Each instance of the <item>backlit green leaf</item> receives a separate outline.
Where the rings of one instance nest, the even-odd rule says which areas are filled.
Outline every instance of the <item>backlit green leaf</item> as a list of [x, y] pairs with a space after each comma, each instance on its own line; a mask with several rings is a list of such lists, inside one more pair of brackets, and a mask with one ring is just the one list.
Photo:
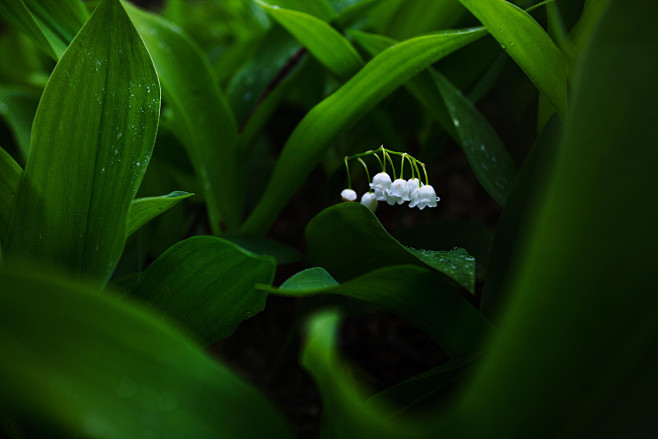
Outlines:
[[273, 280], [275, 265], [271, 258], [256, 255], [245, 250], [228, 241], [213, 236], [196, 236], [180, 242], [168, 249], [144, 271], [137, 284], [131, 291], [131, 295], [141, 298], [169, 317], [181, 323], [192, 331], [207, 344], [229, 336], [242, 321], [253, 316], [264, 309], [266, 296], [252, 288], [256, 283], [269, 284]]
[[180, 28], [155, 15], [144, 12], [132, 6], [126, 8], [149, 50], [161, 81], [166, 100], [174, 114], [172, 128], [185, 147], [202, 186], [213, 232], [219, 233], [222, 220], [228, 228], [236, 228], [241, 218], [242, 200], [237, 147], [237, 126], [225, 95], [221, 90], [209, 64], [199, 48], [183, 32]]
[[457, 248], [449, 251], [432, 251], [411, 249], [402, 245], [385, 230], [377, 218], [370, 210], [358, 203], [342, 203], [324, 210], [309, 222], [306, 231], [308, 257], [311, 263], [325, 268], [340, 282], [383, 266], [403, 264], [412, 264], [431, 268], [442, 273], [473, 293], [475, 273], [475, 261], [465, 250]]
[[371, 60], [353, 77], [334, 93], [315, 106], [296, 127], [286, 143], [262, 198], [243, 226], [242, 231], [249, 234], [261, 234], [265, 232], [285, 205], [294, 191], [300, 186], [326, 151], [327, 145], [331, 139], [354, 123], [394, 90], [435, 61], [484, 35], [486, 31], [480, 28], [449, 32], [413, 38], [392, 47]]
[[0, 352], [6, 361], [0, 362], [0, 401], [4, 417], [39, 433], [32, 437], [171, 438], [218, 438], [223, 437], [292, 438], [284, 420], [258, 392], [223, 366], [205, 355], [200, 347], [181, 331], [139, 305], [108, 291], [100, 294], [96, 287], [73, 284], [63, 280], [45, 281], [31, 271], [20, 275], [0, 273]]
[[15, 255], [62, 267], [70, 272], [95, 277], [104, 282], [109, 278], [121, 254], [125, 242], [127, 214], [150, 158], [157, 128], [160, 106], [160, 87], [149, 54], [118, 0], [103, 0], [55, 68], [42, 95], [33, 125], [30, 153], [17, 194], [6, 240], [6, 256]]
[[176, 205], [181, 201], [194, 195], [190, 193], [179, 191], [175, 191], [163, 196], [138, 198], [132, 201], [128, 212], [126, 237], [129, 236], [152, 219]]
[[82, 0], [23, 0], [25, 4], [39, 21], [41, 24], [45, 26], [67, 45], [72, 40], [88, 18], [89, 14], [85, 5]]
[[325, 0], [315, 0], [311, 1], [305, 0], [261, 0], [256, 3], [268, 5], [270, 7], [279, 8], [302, 12], [314, 16], [323, 21], [327, 22], [332, 20], [337, 15], [329, 3]]
[[67, 47], [67, 42], [63, 40], [44, 23], [39, 20], [30, 10], [23, 0], [0, 1], [0, 15], [13, 25], [19, 29], [32, 40], [37, 47], [54, 60], [58, 60]]
[[487, 29], [515, 61], [540, 91], [549, 99], [560, 115], [565, 116], [567, 111], [567, 87], [568, 65], [567, 60], [540, 25], [528, 14], [518, 7], [505, 0], [459, 0], [466, 8], [482, 22]]
[[288, 30], [303, 46], [337, 77], [345, 81], [361, 68], [364, 62], [358, 53], [352, 46], [339, 32], [323, 21], [311, 15], [300, 12], [279, 8], [269, 7], [261, 3], [267, 12], [272, 17]]

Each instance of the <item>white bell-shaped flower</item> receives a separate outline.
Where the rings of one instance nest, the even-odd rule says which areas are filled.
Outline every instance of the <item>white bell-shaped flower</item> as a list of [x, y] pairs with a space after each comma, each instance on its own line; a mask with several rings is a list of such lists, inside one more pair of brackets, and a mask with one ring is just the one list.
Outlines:
[[390, 187], [392, 181], [390, 176], [384, 172], [380, 172], [373, 177], [373, 181], [370, 184], [370, 188], [374, 190], [374, 195], [377, 201], [385, 201], [387, 192]]
[[418, 187], [416, 187], [410, 194], [410, 200], [409, 207], [412, 208], [416, 207], [418, 204], [418, 193], [420, 188]]
[[[435, 195], [437, 194], [434, 189], [431, 185], [425, 185], [420, 188], [416, 190], [418, 191], [412, 196], [412, 203], [410, 203], [410, 208], [417, 206], [421, 211], [426, 207], [437, 207], [437, 202], [441, 199]], [[415, 202], [414, 206], [411, 205], [411, 204]]]
[[341, 198], [345, 201], [355, 201], [357, 198], [357, 194], [354, 190], [350, 189], [344, 189], [341, 193]]
[[422, 185], [419, 180], [418, 178], [414, 178], [407, 180], [407, 184], [409, 195], [405, 201], [411, 201], [411, 195], [415, 189], [417, 189]]
[[397, 179], [392, 182], [389, 189], [386, 194], [386, 200], [389, 205], [402, 204], [409, 199], [409, 190], [408, 185], [406, 180], [402, 179]]
[[369, 209], [373, 212], [375, 212], [378, 205], [378, 201], [376, 198], [374, 193], [370, 192], [367, 192], [362, 195], [360, 203], [367, 207]]

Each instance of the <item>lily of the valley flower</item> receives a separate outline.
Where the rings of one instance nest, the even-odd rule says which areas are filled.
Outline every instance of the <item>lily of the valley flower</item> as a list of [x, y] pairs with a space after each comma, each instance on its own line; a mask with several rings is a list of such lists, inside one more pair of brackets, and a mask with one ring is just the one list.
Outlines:
[[376, 198], [374, 193], [370, 192], [367, 192], [362, 195], [360, 203], [367, 207], [369, 209], [374, 213], [378, 205], [378, 201]]
[[341, 198], [345, 201], [355, 201], [357, 198], [357, 194], [354, 190], [350, 189], [344, 189], [341, 193]]
[[412, 178], [408, 180], [407, 179], [407, 184], [409, 195], [405, 200], [406, 201], [410, 201], [411, 199], [411, 195], [413, 191], [417, 189], [423, 185], [419, 180], [418, 178]]
[[425, 185], [421, 187], [414, 190], [411, 196], [411, 200], [409, 205], [411, 208], [418, 207], [421, 211], [426, 207], [437, 207], [437, 202], [441, 199], [435, 195], [437, 194], [434, 189], [431, 185]]
[[374, 190], [374, 195], [377, 201], [385, 201], [387, 192], [391, 185], [391, 178], [388, 174], [384, 172], [380, 172], [374, 176], [372, 183], [370, 183], [370, 188]]
[[408, 185], [406, 180], [402, 179], [397, 179], [392, 182], [386, 194], [386, 200], [389, 205], [402, 204], [409, 199], [409, 190]]

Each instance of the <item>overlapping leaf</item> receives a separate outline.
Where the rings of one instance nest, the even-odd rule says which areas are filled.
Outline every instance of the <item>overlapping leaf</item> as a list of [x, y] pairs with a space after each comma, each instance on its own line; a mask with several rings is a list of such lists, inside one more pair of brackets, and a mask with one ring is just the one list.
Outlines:
[[326, 268], [333, 276], [342, 281], [386, 265], [413, 264], [431, 268], [443, 274], [473, 293], [475, 273], [475, 260], [464, 249], [455, 249], [447, 251], [438, 251], [418, 250], [405, 247], [392, 237], [382, 226], [376, 217], [370, 210], [358, 203], [342, 203], [324, 210], [309, 222], [306, 231], [308, 256], [311, 263]]
[[0, 148], [0, 242], [1, 242], [7, 229], [9, 220], [10, 212], [23, 170], [15, 161], [4, 149]]
[[331, 282], [332, 277], [322, 268], [315, 268], [299, 273], [287, 281], [279, 289], [263, 287], [272, 293], [296, 297], [327, 294], [338, 294], [380, 306], [413, 324], [426, 333], [453, 358], [471, 358], [479, 353], [483, 342], [491, 328], [491, 324], [451, 286], [441, 281], [440, 275], [425, 268], [408, 265], [397, 265], [376, 270], [339, 285]]
[[33, 125], [30, 153], [16, 197], [6, 241], [6, 254], [35, 259], [47, 264], [56, 265], [74, 273], [98, 278], [102, 283], [109, 278], [121, 254], [125, 242], [127, 214], [151, 155], [159, 119], [160, 103], [160, 88], [156, 73], [147, 50], [118, 0], [103, 0], [73, 41], [53, 72], [42, 95]]
[[40, 97], [39, 93], [31, 89], [18, 87], [0, 86], [0, 115], [7, 120], [8, 124], [12, 130], [14, 137], [22, 155], [23, 160], [27, 159], [29, 153], [30, 133], [33, 120]]

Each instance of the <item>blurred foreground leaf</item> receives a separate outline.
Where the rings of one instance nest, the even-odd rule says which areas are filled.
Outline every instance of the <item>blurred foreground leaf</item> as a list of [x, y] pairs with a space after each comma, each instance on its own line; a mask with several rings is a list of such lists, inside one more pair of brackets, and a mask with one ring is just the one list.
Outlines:
[[0, 243], [1, 243], [8, 225], [11, 209], [23, 170], [5, 150], [0, 147]]
[[3, 360], [0, 364], [0, 403], [4, 415], [33, 431], [42, 433], [36, 437], [163, 438], [271, 437], [276, 438], [292, 438], [282, 418], [257, 391], [203, 353], [200, 347], [174, 327], [131, 301], [121, 300], [111, 292], [100, 293], [95, 289], [58, 280], [45, 281], [31, 274], [0, 274], [0, 350]]

